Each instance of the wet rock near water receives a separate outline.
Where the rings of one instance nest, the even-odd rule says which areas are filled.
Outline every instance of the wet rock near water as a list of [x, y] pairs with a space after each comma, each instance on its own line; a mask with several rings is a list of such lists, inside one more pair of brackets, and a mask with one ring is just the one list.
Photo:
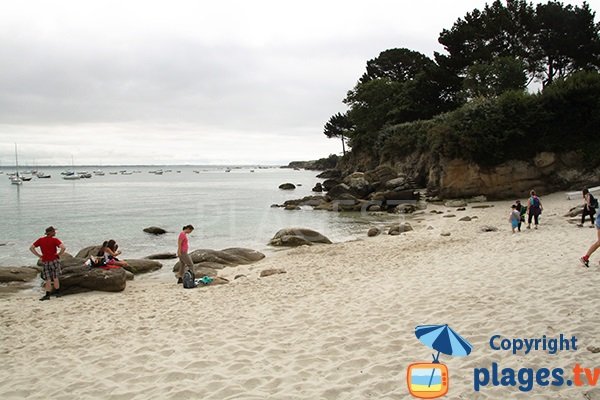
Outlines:
[[315, 177], [325, 179], [337, 178], [340, 178], [342, 175], [342, 171], [335, 169], [331, 169], [322, 172]]
[[148, 259], [127, 259], [123, 260], [129, 264], [123, 268], [135, 274], [145, 273], [152, 272], [158, 270], [162, 268], [163, 264], [157, 261]]
[[168, 232], [164, 229], [159, 227], [153, 226], [142, 229], [146, 233], [147, 233], [155, 235], [162, 235]]
[[294, 184], [290, 183], [284, 183], [280, 185], [279, 184], [279, 189], [284, 190], [293, 190], [297, 187]]
[[31, 267], [0, 267], [0, 283], [21, 282], [27, 282], [32, 280], [36, 278], [40, 272], [39, 269]]
[[336, 179], [327, 179], [322, 184], [322, 188], [325, 189], [323, 190], [328, 192], [334, 187], [342, 183], [340, 180]]
[[167, 253], [162, 253], [154, 254], [144, 257], [145, 259], [154, 260], [160, 260], [175, 259], [177, 258], [177, 254], [173, 252], [165, 252]]
[[465, 207], [467, 206], [467, 202], [464, 200], [449, 200], [444, 203], [445, 206], [450, 208]]
[[312, 189], [313, 192], [323, 192], [323, 187], [321, 183], [319, 182], [320, 183], [316, 183], [316, 184]]
[[328, 244], [332, 243], [328, 238], [316, 231], [305, 228], [286, 228], [278, 231], [271, 240], [269, 244], [273, 246], [285, 246], [294, 247], [304, 245], [311, 245], [315, 243]]

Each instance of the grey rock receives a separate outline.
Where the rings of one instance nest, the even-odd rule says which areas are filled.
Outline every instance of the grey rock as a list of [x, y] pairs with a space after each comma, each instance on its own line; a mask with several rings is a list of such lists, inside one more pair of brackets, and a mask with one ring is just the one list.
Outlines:
[[326, 191], [330, 191], [332, 188], [341, 183], [341, 181], [337, 179], [326, 179], [322, 184], [322, 188]]
[[368, 234], [367, 232], [368, 237], [372, 237], [377, 236], [381, 234], [381, 229], [377, 227], [373, 227], [369, 229]]
[[413, 230], [412, 226], [408, 223], [400, 223], [391, 226], [388, 232], [389, 235], [393, 235], [408, 232]]
[[142, 230], [147, 233], [157, 235], [161, 235], [166, 233], [168, 232], [164, 229], [159, 227], [153, 226], [145, 228]]
[[26, 282], [35, 279], [39, 273], [38, 269], [30, 267], [0, 267], [0, 283], [19, 282]]
[[293, 190], [297, 187], [294, 184], [290, 183], [284, 183], [280, 185], [279, 184], [279, 189], [284, 190]]
[[449, 232], [442, 232], [440, 235], [444, 237], [452, 236], [451, 235], [451, 233]]
[[291, 205], [288, 205], [284, 206], [284, 210], [300, 210], [302, 209], [298, 206], [290, 204]]
[[461, 218], [457, 221], [467, 222], [469, 222], [473, 219], [471, 217], [467, 216]]
[[90, 291], [97, 291], [118, 292], [124, 290], [126, 286], [127, 276], [127, 272], [121, 268], [104, 270], [100, 268], [94, 268], [90, 269], [86, 266], [81, 266], [77, 267], [68, 267], [63, 269], [63, 273], [60, 279], [61, 293], [68, 294]]
[[323, 187], [321, 183], [319, 181], [312, 189], [313, 192], [321, 192], [323, 191]]
[[493, 205], [487, 205], [481, 204], [483, 205], [475, 205], [471, 206], [471, 208], [476, 209], [482, 209], [494, 207]]
[[457, 208], [456, 211], [466, 211], [466, 208], [464, 207], [459, 207], [461, 208]]
[[340, 170], [334, 169], [324, 171], [316, 176], [317, 178], [328, 179], [335, 178], [339, 178], [342, 176], [342, 172]]
[[452, 218], [457, 216], [453, 214], [446, 214], [448, 215], [443, 215], [443, 218]]
[[97, 256], [102, 247], [103, 246], [97, 245], [93, 246], [89, 246], [84, 248], [77, 253], [75, 257], [78, 258], [86, 259], [92, 256]]
[[172, 252], [168, 252], [164, 253], [160, 253], [151, 255], [145, 257], [145, 259], [156, 260], [176, 259], [177, 257], [176, 253]]
[[126, 261], [128, 265], [123, 268], [135, 274], [151, 272], [158, 270], [162, 268], [163, 264], [159, 262], [154, 260], [144, 259], [128, 259], [124, 261]]
[[271, 240], [270, 244], [274, 246], [297, 246], [309, 243], [316, 243], [331, 244], [331, 241], [323, 235], [313, 230], [305, 228], [286, 228], [278, 231]]

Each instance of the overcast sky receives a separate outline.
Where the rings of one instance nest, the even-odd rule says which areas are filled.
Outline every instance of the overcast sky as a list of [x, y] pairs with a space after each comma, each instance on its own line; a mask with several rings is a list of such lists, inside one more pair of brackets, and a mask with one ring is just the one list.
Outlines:
[[[485, 0], [288, 1], [281, 0], [265, 1], [125, 1], [31, 1], [5, 1], [0, 10], [0, 166], [14, 165], [14, 142], [19, 144], [20, 163], [70, 165], [72, 155], [76, 164], [252, 164], [256, 163], [275, 164], [318, 158], [342, 151], [340, 141], [323, 136], [323, 125], [333, 113], [346, 111], [342, 100], [366, 68], [366, 62], [388, 48], [407, 47], [432, 57], [434, 51], [444, 51], [437, 42], [438, 34], [469, 11], [485, 6]], [[588, 2], [597, 13], [600, 0]]]

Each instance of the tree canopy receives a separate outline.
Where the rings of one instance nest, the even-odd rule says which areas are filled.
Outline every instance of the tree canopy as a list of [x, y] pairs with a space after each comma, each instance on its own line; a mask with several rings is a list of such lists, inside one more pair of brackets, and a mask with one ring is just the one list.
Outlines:
[[[348, 108], [347, 112], [334, 114], [324, 126], [324, 135], [346, 139], [351, 147], [376, 152], [380, 150], [386, 137], [394, 136], [397, 143], [414, 144], [418, 142], [411, 135], [429, 125], [423, 121], [438, 119], [451, 111], [454, 119], [464, 118], [463, 122], [475, 120], [506, 127], [506, 134], [491, 133], [490, 127], [484, 124], [474, 131], [474, 136], [462, 136], [464, 140], [485, 142], [496, 161], [509, 152], [495, 151], [505, 136], [516, 135], [528, 123], [512, 111], [521, 106], [521, 115], [528, 115], [534, 120], [539, 120], [548, 113], [550, 94], [544, 97], [545, 101], [532, 101], [534, 94], [527, 94], [527, 87], [535, 81], [546, 91], [560, 81], [558, 92], [566, 90], [570, 77], [584, 71], [597, 75], [600, 68], [600, 24], [595, 22], [595, 14], [586, 3], [574, 6], [555, 1], [535, 5], [525, 0], [494, 0], [481, 10], [475, 9], [456, 21], [452, 27], [441, 31], [438, 40], [446, 52], [435, 53], [432, 59], [421, 53], [405, 48], [388, 49], [366, 63], [366, 70], [343, 100]], [[475, 118], [469, 110], [492, 113], [495, 119]], [[461, 123], [455, 125], [435, 124], [438, 137], [452, 125], [456, 130]], [[580, 77], [576, 81], [581, 85], [598, 83], [592, 78], [584, 79]], [[586, 101], [593, 101], [593, 96], [586, 92]], [[403, 134], [411, 137], [399, 138]]]

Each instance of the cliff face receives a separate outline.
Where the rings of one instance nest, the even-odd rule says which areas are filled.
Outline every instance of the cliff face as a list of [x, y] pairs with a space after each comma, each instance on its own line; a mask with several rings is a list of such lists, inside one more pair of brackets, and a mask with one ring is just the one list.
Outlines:
[[[541, 193], [562, 190], [577, 190], [587, 186], [592, 186], [600, 183], [600, 168], [590, 171], [585, 169], [583, 160], [574, 152], [560, 154], [552, 153], [540, 153], [529, 161], [511, 160], [494, 167], [484, 167], [474, 163], [459, 159], [444, 159], [431, 154], [416, 153], [393, 160], [381, 161], [380, 165], [390, 166], [399, 173], [404, 174], [421, 187], [427, 187], [431, 193], [444, 198], [456, 198], [483, 195], [493, 199], [518, 198], [528, 194], [529, 190], [534, 189]], [[377, 162], [367, 154], [356, 154], [338, 165], [347, 173], [372, 169]]]

